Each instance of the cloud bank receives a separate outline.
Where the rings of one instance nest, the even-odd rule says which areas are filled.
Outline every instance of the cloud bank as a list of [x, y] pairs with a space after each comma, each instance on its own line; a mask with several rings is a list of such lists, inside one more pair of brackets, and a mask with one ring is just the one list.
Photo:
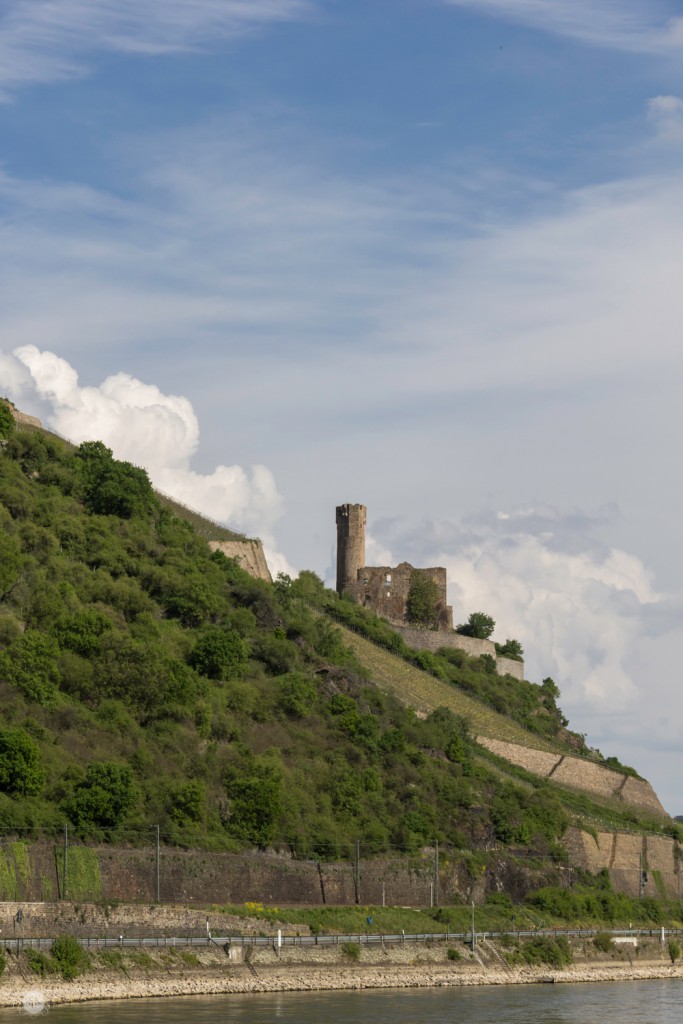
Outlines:
[[199, 425], [191, 404], [185, 397], [163, 394], [158, 387], [144, 383], [124, 372], [109, 376], [98, 387], [81, 385], [76, 371], [67, 361], [48, 351], [40, 351], [34, 344], [15, 348], [11, 355], [0, 354], [0, 387], [25, 410], [36, 410], [52, 428], [75, 443], [98, 439], [111, 447], [116, 457], [130, 461], [147, 469], [156, 487], [190, 507], [232, 528], [262, 537], [272, 571], [293, 571], [275, 547], [273, 528], [283, 513], [283, 504], [272, 473], [264, 465], [254, 465], [248, 471], [237, 465], [219, 465], [209, 475], [192, 471], [191, 461], [199, 446]]
[[379, 520], [372, 525], [373, 537], [390, 549], [390, 565], [404, 558], [418, 565], [446, 565], [450, 592], [456, 623], [465, 621], [472, 610], [489, 612], [497, 622], [495, 637], [499, 642], [513, 636], [524, 645], [527, 677], [539, 681], [549, 674], [561, 685], [563, 709], [568, 713], [573, 727], [589, 732], [589, 739], [629, 762], [634, 746], [676, 750], [680, 724], [666, 710], [679, 704], [679, 683], [670, 670], [673, 653], [683, 642], [679, 599], [658, 591], [649, 571], [638, 557], [600, 542], [599, 534], [617, 514], [611, 507], [594, 516], [540, 506], [479, 515], [458, 523], [426, 521], [412, 528], [400, 520]]

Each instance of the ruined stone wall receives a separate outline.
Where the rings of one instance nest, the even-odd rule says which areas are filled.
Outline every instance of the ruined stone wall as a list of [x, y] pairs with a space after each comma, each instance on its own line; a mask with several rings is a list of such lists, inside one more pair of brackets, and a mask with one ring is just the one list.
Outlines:
[[265, 556], [261, 541], [257, 539], [250, 540], [209, 541], [209, 546], [212, 551], [219, 550], [229, 558], [236, 559], [242, 568], [252, 576], [272, 583], [272, 577]]
[[450, 629], [452, 625], [452, 611], [447, 604], [447, 575], [444, 567], [433, 567], [416, 569], [406, 561], [396, 566], [362, 567], [357, 570], [357, 577], [355, 581], [345, 585], [344, 591], [359, 603], [393, 623], [407, 623], [407, 605], [413, 576], [417, 574], [427, 578], [436, 584], [437, 592], [437, 619], [442, 629]]
[[443, 647], [462, 650], [470, 657], [478, 657], [485, 654], [495, 658], [498, 673], [502, 675], [508, 674], [519, 680], [524, 680], [524, 662], [513, 659], [497, 656], [494, 642], [490, 640], [478, 639], [446, 630], [433, 630], [412, 626], [392, 624], [394, 629], [400, 633], [407, 645], [419, 650], [428, 650], [434, 652]]
[[477, 741], [499, 756], [519, 765], [535, 775], [551, 778], [560, 784], [604, 798], [617, 798], [627, 804], [650, 812], [658, 817], [664, 818], [668, 817], [650, 784], [643, 780], [638, 780], [584, 759], [565, 755], [561, 756], [506, 742], [480, 736]]

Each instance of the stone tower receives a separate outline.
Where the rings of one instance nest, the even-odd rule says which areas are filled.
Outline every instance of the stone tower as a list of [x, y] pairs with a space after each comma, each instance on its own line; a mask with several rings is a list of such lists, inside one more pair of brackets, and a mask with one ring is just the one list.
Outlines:
[[344, 504], [336, 508], [337, 540], [337, 592], [341, 595], [346, 585], [357, 581], [357, 571], [365, 565], [365, 546], [366, 506], [358, 504]]

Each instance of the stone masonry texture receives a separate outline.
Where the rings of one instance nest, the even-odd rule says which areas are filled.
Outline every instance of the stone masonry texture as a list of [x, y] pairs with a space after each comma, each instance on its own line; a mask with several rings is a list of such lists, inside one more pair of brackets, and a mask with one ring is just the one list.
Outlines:
[[649, 783], [622, 774], [585, 759], [551, 754], [532, 748], [478, 736], [478, 742], [500, 756], [538, 776], [551, 777], [557, 783], [605, 798], [616, 797], [625, 803], [651, 812], [659, 818], [667, 818], [668, 816]]
[[643, 835], [625, 832], [597, 832], [597, 840], [590, 834], [574, 827], [569, 827], [563, 839], [572, 865], [596, 873], [604, 869], [608, 870], [615, 889], [637, 898], [641, 891], [641, 866], [645, 873], [642, 885], [642, 896], [662, 896], [677, 897], [679, 892], [679, 873], [680, 847], [673, 839], [665, 836]]
[[497, 656], [494, 641], [465, 636], [454, 631], [429, 629], [420, 627], [392, 624], [393, 628], [400, 634], [408, 645], [419, 650], [428, 650], [435, 653], [441, 648], [461, 649], [470, 657], [477, 657], [486, 654], [494, 658], [498, 673], [502, 675], [508, 674], [519, 680], [524, 680], [524, 662], [508, 658]]
[[235, 559], [245, 571], [254, 577], [268, 582], [272, 582], [271, 574], [267, 564], [262, 544], [259, 539], [240, 541], [209, 541], [209, 546], [212, 551], [219, 550], [229, 558]]

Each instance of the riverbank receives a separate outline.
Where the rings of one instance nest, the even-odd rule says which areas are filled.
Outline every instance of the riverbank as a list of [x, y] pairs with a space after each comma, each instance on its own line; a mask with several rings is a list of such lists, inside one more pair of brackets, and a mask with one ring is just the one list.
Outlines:
[[40, 977], [31, 973], [21, 955], [8, 957], [7, 968], [0, 982], [0, 1007], [30, 1007], [90, 1001], [194, 995], [310, 991], [574, 983], [683, 978], [683, 964], [672, 965], [655, 945], [628, 960], [620, 949], [612, 955], [589, 959], [590, 950], [576, 948], [577, 962], [567, 968], [533, 967], [511, 967], [505, 964], [502, 951], [489, 942], [475, 952], [439, 943], [419, 945], [399, 945], [378, 950], [368, 962], [353, 962], [355, 950], [282, 950], [279, 958], [275, 949], [260, 949], [252, 959], [241, 960], [242, 950], [210, 947], [200, 952], [180, 949], [150, 952], [138, 950], [101, 952], [92, 956], [90, 969], [74, 981], [62, 981], [51, 975]]

